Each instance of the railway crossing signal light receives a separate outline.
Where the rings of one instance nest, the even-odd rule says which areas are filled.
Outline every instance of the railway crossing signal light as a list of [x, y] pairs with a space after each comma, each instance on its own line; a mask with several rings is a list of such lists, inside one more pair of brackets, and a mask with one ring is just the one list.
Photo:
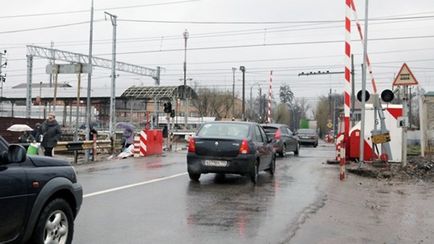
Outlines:
[[392, 101], [394, 98], [394, 94], [391, 90], [387, 89], [385, 90], [381, 93], [381, 99], [385, 102], [387, 103]]
[[[360, 90], [357, 94], [357, 96], [356, 94], [358, 100], [360, 101], [358, 102], [362, 102], [362, 90]], [[370, 97], [370, 93], [367, 91], [365, 91], [365, 101], [368, 101]]]

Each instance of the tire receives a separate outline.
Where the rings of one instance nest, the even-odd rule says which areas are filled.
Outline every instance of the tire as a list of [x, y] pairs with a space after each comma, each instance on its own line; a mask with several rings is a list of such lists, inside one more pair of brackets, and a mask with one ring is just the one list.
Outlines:
[[272, 174], [272, 177], [275, 173], [275, 169], [276, 165], [275, 166], [276, 160], [275, 156], [272, 156], [272, 159], [270, 165], [269, 172], [271, 176]]
[[259, 168], [259, 161], [255, 162], [255, 163], [251, 173], [250, 177], [253, 184], [256, 184], [258, 180]]
[[284, 144], [283, 143], [281, 152], [279, 152], [279, 156], [282, 157], [284, 157], [286, 153], [286, 145]]
[[39, 217], [35, 227], [34, 232], [31, 238], [31, 243], [37, 244], [41, 244], [49, 242], [49, 239], [53, 241], [50, 243], [67, 244], [71, 244], [72, 242], [74, 227], [74, 219], [72, 211], [70, 205], [63, 199], [58, 198], [49, 202], [43, 209]]
[[318, 146], [318, 142], [314, 143], [313, 147], [316, 148]]
[[188, 173], [191, 180], [197, 182], [198, 182], [201, 175], [200, 173], [193, 173], [189, 171]]
[[299, 143], [296, 143], [296, 150], [294, 151], [294, 155], [297, 156], [299, 156], [299, 151], [300, 147]]

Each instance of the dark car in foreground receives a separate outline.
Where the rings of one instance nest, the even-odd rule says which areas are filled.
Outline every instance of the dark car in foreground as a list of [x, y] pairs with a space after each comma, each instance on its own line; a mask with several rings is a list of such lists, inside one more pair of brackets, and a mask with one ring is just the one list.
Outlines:
[[273, 144], [275, 150], [281, 157], [285, 157], [286, 152], [294, 152], [294, 155], [299, 156], [299, 144], [298, 137], [291, 131], [287, 125], [283, 124], [261, 124], [266, 133], [269, 138], [272, 138]]
[[199, 129], [194, 137], [190, 138], [188, 146], [187, 163], [188, 174], [191, 180], [198, 181], [201, 175], [205, 173], [230, 174], [237, 174], [250, 176], [251, 181], [255, 184], [257, 183], [259, 171], [266, 170], [272, 175], [275, 173], [275, 156], [271, 141], [259, 124], [251, 122], [239, 122], [230, 121], [226, 122], [212, 122], [203, 124]]
[[72, 242], [74, 227], [74, 220], [78, 213], [82, 202], [82, 187], [77, 181], [75, 170], [69, 162], [48, 157], [27, 156], [24, 147], [20, 145], [9, 145], [0, 135], [0, 243], [51, 243], [68, 244]]
[[316, 130], [314, 129], [299, 129], [297, 132], [300, 144], [305, 145], [311, 145], [315, 147], [319, 146], [318, 145], [318, 135]]

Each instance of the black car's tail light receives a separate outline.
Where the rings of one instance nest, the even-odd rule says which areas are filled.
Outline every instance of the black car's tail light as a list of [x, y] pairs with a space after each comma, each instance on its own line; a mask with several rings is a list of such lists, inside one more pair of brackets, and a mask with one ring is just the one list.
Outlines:
[[275, 139], [277, 140], [281, 139], [281, 131], [282, 130], [278, 129], [275, 134]]
[[196, 152], [195, 141], [193, 137], [192, 136], [189, 140], [188, 148], [188, 152], [196, 153], [194, 152]]
[[241, 144], [240, 146], [239, 153], [242, 154], [246, 154], [250, 153], [250, 149], [248, 143], [249, 142], [245, 139], [243, 139]]

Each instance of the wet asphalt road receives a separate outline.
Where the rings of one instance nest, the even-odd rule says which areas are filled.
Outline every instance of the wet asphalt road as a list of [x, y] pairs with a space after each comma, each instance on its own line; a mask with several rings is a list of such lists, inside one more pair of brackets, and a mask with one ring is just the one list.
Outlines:
[[214, 174], [201, 175], [200, 183], [191, 182], [186, 172], [186, 152], [167, 153], [160, 157], [153, 157], [110, 161], [89, 165], [81, 165], [77, 167], [78, 177], [84, 189], [84, 201], [76, 223], [73, 243], [197, 243], [288, 243], [304, 221], [306, 214], [312, 214], [323, 205], [324, 197], [321, 188], [324, 178], [322, 171], [324, 161], [334, 156], [333, 146], [320, 145], [316, 148], [302, 146], [299, 158], [290, 153], [284, 158], [278, 158], [276, 165], [276, 173], [273, 178], [268, 172], [260, 172], [259, 182], [255, 187], [246, 176], [230, 175], [218, 177]]

